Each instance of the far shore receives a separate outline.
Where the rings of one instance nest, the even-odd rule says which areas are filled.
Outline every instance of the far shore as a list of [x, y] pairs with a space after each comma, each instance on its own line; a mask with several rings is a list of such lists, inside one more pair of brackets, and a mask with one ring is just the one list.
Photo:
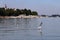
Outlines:
[[22, 15], [18, 16], [0, 16], [0, 18], [39, 18], [39, 16], [31, 16], [33, 15], [27, 16]]

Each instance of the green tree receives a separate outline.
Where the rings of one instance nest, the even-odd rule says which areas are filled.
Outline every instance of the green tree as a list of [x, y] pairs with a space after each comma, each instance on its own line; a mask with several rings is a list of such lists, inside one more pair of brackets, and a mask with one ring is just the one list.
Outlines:
[[20, 9], [16, 9], [16, 15], [19, 16], [21, 14], [21, 10]]
[[27, 16], [30, 15], [37, 15], [39, 14], [35, 11], [32, 12], [29, 8], [29, 10], [25, 9], [19, 10], [21, 9], [17, 9], [15, 10], [11, 8], [4, 9], [6, 8], [0, 8], [0, 16], [18, 16], [22, 14]]
[[39, 14], [35, 11], [33, 11], [31, 15], [37, 15]]
[[30, 9], [27, 11], [28, 15], [31, 15], [31, 10]]

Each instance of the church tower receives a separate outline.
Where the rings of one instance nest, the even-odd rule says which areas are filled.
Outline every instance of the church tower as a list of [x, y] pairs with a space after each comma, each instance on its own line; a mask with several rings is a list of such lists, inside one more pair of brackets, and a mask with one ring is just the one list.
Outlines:
[[6, 3], [4, 8], [7, 9], [7, 6]]

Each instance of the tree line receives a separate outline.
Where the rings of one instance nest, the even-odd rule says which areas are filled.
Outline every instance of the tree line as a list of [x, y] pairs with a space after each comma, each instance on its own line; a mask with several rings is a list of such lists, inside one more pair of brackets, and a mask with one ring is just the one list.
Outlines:
[[10, 8], [0, 8], [0, 16], [14, 16], [25, 15], [27, 16], [32, 15], [37, 15], [39, 14], [35, 11], [31, 11], [30, 9], [26, 10], [28, 9], [15, 9], [17, 10]]
[[42, 17], [60, 17], [60, 15], [58, 14], [54, 14], [50, 15], [39, 15]]

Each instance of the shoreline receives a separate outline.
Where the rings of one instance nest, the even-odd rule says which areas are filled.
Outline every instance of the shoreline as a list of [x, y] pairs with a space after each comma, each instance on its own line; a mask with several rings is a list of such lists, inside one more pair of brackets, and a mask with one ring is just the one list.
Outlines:
[[0, 18], [41, 18], [38, 16], [30, 16], [32, 15], [28, 16], [21, 15], [19, 16], [0, 16]]

